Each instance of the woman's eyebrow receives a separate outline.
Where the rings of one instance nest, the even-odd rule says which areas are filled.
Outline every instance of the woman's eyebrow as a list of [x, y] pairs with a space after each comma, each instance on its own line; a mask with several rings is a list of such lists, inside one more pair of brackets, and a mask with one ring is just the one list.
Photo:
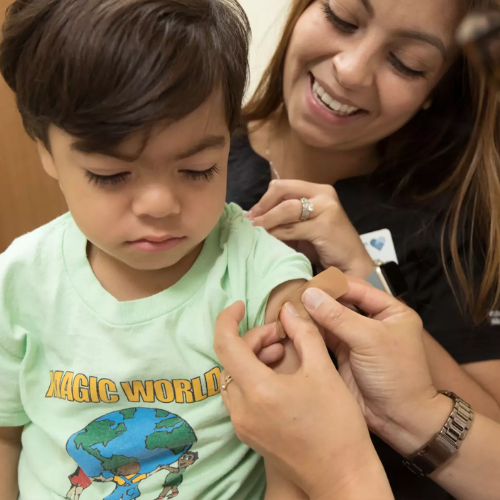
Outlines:
[[403, 38], [407, 38], [416, 40], [424, 42], [434, 46], [440, 51], [444, 59], [446, 59], [448, 54], [447, 50], [443, 41], [438, 37], [429, 33], [422, 32], [417, 30], [399, 30], [395, 32], [396, 36]]
[[360, 0], [360, 1], [371, 18], [372, 17], [373, 17], [375, 13], [375, 11], [373, 5], [372, 5], [370, 0]]
[[[434, 35], [416, 30], [402, 30], [395, 33], [400, 37], [414, 39], [428, 43], [436, 47], [442, 54], [443, 58], [447, 59], [447, 50], [442, 40], [438, 37]], [[370, 0], [359, 0], [371, 18], [375, 15], [375, 10]]]

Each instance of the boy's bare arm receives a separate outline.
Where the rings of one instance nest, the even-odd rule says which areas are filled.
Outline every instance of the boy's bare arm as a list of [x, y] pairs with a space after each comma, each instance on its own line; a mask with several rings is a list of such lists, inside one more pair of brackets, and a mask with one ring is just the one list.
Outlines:
[[21, 449], [21, 441], [22, 427], [0, 427], [0, 482], [2, 493], [2, 498], [6, 500], [16, 500], [19, 494], [18, 483], [18, 466]]
[[[299, 288], [305, 283], [305, 280], [293, 280], [285, 283], [273, 290], [268, 301], [265, 318], [265, 323], [267, 324], [275, 322], [286, 297]], [[300, 361], [297, 353], [290, 339], [286, 338], [282, 342], [285, 348], [285, 355], [282, 360], [273, 367], [276, 372], [281, 373], [294, 373], [300, 365]]]
[[[265, 500], [309, 500], [303, 491], [285, 477], [271, 464], [266, 461], [266, 474], [268, 483]], [[296, 280], [285, 283], [273, 291], [267, 304], [265, 323], [271, 323], [275, 321], [285, 298], [291, 293], [302, 286], [306, 282], [303, 280]], [[285, 357], [273, 368], [279, 373], [293, 373], [298, 369], [300, 362], [298, 355], [290, 339], [286, 339], [282, 341], [285, 348]]]

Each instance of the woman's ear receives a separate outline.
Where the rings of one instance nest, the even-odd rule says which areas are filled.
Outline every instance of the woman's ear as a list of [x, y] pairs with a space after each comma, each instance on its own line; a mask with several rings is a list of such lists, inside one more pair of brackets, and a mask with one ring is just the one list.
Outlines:
[[48, 175], [57, 180], [58, 180], [58, 175], [57, 171], [52, 154], [48, 150], [44, 143], [37, 138], [36, 143], [41, 162], [44, 169]]

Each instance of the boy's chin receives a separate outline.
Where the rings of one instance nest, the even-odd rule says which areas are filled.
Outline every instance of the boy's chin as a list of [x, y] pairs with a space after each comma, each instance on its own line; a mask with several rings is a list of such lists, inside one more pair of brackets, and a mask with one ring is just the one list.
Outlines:
[[132, 255], [128, 255], [121, 261], [133, 269], [139, 271], [158, 271], [184, 264], [189, 260], [196, 260], [202, 247], [202, 244], [198, 244], [195, 248], [188, 251], [176, 251], [175, 249], [167, 252], [138, 254]]
[[158, 271], [175, 266], [184, 259], [183, 255], [173, 257], [175, 256], [156, 255], [158, 256], [145, 256], [142, 258], [138, 257], [134, 258], [126, 258], [122, 260], [122, 263], [135, 270], [140, 271]]

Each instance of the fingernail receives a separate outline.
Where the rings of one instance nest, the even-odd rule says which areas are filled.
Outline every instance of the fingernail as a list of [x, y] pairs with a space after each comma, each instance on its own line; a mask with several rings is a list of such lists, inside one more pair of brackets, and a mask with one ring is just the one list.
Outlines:
[[298, 317], [299, 315], [298, 311], [296, 309], [292, 303], [291, 302], [287, 302], [285, 305], [285, 306], [290, 313], [294, 316]]
[[247, 213], [247, 217], [250, 218], [254, 218], [255, 212], [255, 211], [256, 210], [252, 209]]
[[302, 296], [302, 300], [306, 307], [313, 310], [319, 307], [323, 300], [323, 295], [321, 291], [317, 289], [313, 288], [309, 288], [304, 292]]

